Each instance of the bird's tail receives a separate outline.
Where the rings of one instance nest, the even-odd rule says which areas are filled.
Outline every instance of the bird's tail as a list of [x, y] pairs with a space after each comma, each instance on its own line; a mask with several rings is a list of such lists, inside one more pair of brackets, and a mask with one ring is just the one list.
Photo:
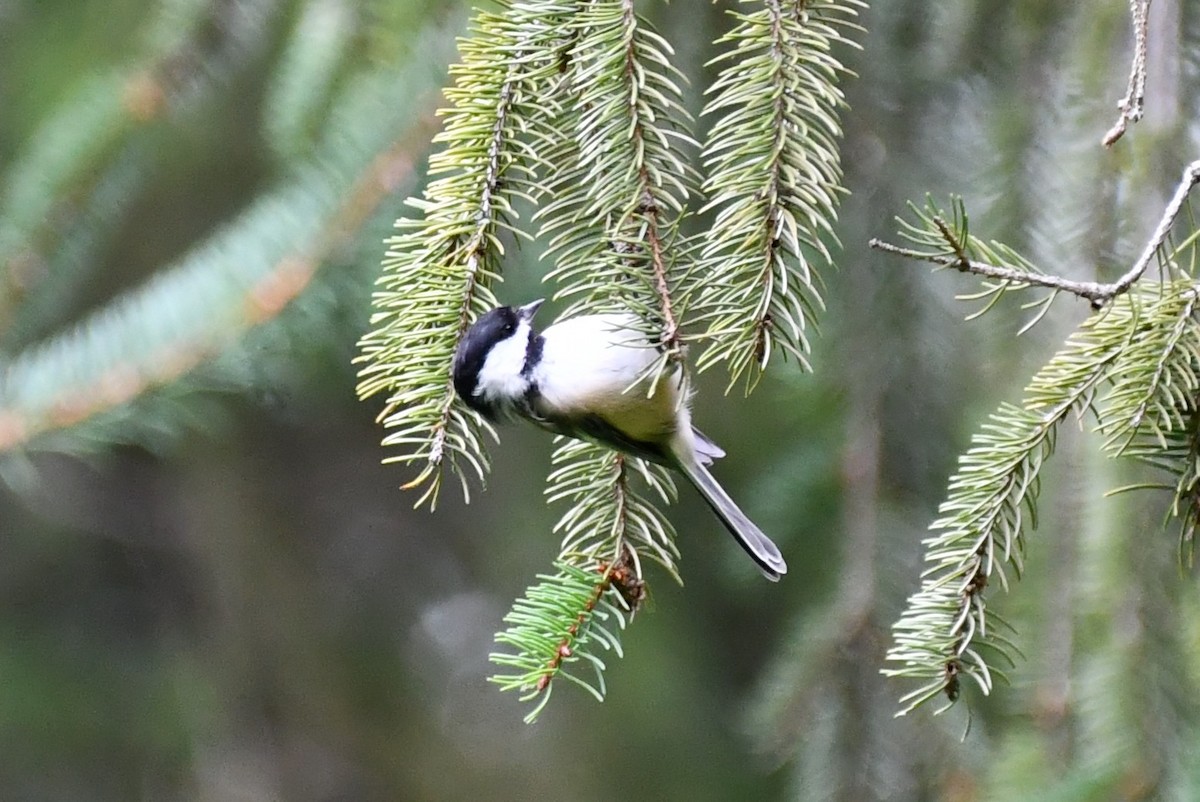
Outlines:
[[694, 486], [730, 533], [750, 556], [769, 580], [778, 581], [787, 570], [786, 563], [777, 547], [739, 508], [707, 469], [696, 459], [679, 460], [678, 467]]

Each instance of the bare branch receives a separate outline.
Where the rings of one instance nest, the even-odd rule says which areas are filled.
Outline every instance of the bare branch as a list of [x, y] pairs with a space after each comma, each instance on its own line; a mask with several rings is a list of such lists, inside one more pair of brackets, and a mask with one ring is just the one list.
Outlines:
[[1137, 261], [1131, 269], [1112, 284], [1113, 290], [1110, 297], [1127, 291], [1144, 273], [1165, 241], [1191, 190], [1200, 180], [1200, 160], [1196, 160], [1185, 167], [1181, 180], [1154, 233]]
[[1178, 217], [1191, 190], [1200, 180], [1200, 159], [1191, 163], [1184, 169], [1182, 177], [1155, 230], [1138, 259], [1128, 271], [1112, 283], [1083, 282], [1061, 277], [979, 262], [968, 258], [964, 243], [960, 243], [949, 226], [940, 217], [934, 217], [933, 221], [953, 253], [947, 254], [935, 254], [899, 246], [877, 239], [871, 239], [869, 247], [911, 259], [954, 268], [959, 271], [1018, 285], [1038, 286], [1066, 292], [1088, 300], [1094, 308], [1099, 309], [1117, 296], [1126, 292], [1141, 278], [1164, 244], [1175, 221]]
[[917, 260], [953, 268], [959, 271], [1015, 284], [1044, 287], [1067, 292], [1086, 299], [1096, 306], [1100, 306], [1111, 297], [1107, 291], [1110, 286], [1096, 282], [1080, 282], [1056, 276], [1029, 272], [970, 260], [964, 256], [952, 255], [936, 255], [895, 245], [878, 239], [873, 239], [868, 243], [871, 248]]
[[1139, 121], [1143, 115], [1146, 75], [1148, 13], [1151, 0], [1130, 0], [1130, 5], [1135, 41], [1129, 80], [1126, 94], [1117, 104], [1119, 116], [1116, 122], [1103, 137], [1102, 144], [1106, 147], [1110, 147], [1124, 135], [1128, 123]]

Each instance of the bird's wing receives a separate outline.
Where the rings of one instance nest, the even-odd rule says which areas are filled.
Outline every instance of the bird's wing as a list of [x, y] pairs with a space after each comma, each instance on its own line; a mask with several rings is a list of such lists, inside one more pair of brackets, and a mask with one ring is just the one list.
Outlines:
[[674, 461], [661, 444], [636, 440], [628, 436], [599, 415], [572, 416], [568, 420], [542, 415], [531, 415], [531, 420], [543, 428], [555, 433], [586, 440], [638, 457], [660, 464], [674, 465]]

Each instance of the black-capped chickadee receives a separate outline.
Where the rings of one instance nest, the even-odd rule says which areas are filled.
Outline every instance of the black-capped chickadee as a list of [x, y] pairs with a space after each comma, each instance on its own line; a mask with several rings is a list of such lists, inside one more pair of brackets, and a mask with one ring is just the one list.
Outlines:
[[584, 315], [557, 322], [538, 335], [531, 322], [543, 300], [517, 307], [502, 306], [486, 313], [468, 330], [458, 346], [453, 365], [453, 383], [462, 400], [492, 422], [523, 418], [556, 433], [591, 441], [679, 470], [696, 488], [717, 516], [768, 578], [775, 582], [788, 570], [776, 545], [742, 512], [705, 467], [725, 452], [693, 428], [682, 370], [660, 381], [651, 396], [646, 392], [647, 371], [658, 355], [630, 313]]

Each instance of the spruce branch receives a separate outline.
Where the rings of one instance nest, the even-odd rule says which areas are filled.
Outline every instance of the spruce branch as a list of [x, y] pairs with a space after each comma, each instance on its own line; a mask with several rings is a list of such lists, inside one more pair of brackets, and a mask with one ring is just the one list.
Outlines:
[[[676, 272], [678, 231], [695, 178], [683, 149], [695, 145], [688, 132], [691, 121], [683, 105], [669, 45], [635, 13], [632, 1], [589, 2], [570, 18], [565, 34], [571, 43], [557, 87], [563, 92], [562, 116], [540, 137], [549, 143], [545, 159], [555, 170], [541, 194], [549, 200], [536, 215], [556, 266], [545, 277], [560, 284], [555, 296], [576, 298], [567, 313], [632, 311], [661, 355], [632, 392], [655, 392], [657, 383], [682, 360], [680, 285], [684, 282]], [[630, 604], [644, 593], [643, 556], [656, 561], [678, 580], [677, 553], [672, 525], [637, 485], [663, 504], [675, 501], [675, 486], [666, 468], [584, 441], [563, 439], [555, 450], [546, 492], [549, 502], [568, 506], [554, 529], [563, 535], [558, 566], [588, 571], [592, 565], [617, 566], [618, 596]], [[542, 694], [532, 716], [544, 705], [559, 663], [545, 652], [546, 643], [510, 635], [497, 639], [517, 649], [517, 654], [494, 658], [542, 670], [518, 678], [493, 678], [506, 688], [519, 688], [529, 696]], [[594, 598], [584, 593], [559, 593], [557, 583], [549, 580], [538, 589], [563, 610], [562, 624], [592, 618]], [[603, 698], [602, 663], [593, 652], [603, 641], [573, 645], [571, 656], [591, 658], [597, 681], [587, 686], [597, 698]], [[570, 132], [556, 139], [555, 129]]]
[[944, 212], [928, 198], [924, 211], [910, 202], [910, 209], [917, 215], [917, 222], [911, 223], [898, 218], [903, 236], [916, 244], [916, 248], [903, 247], [873, 238], [868, 245], [874, 249], [980, 276], [997, 283], [985, 285], [985, 294], [997, 297], [1005, 292], [1035, 286], [1075, 295], [1089, 301], [1094, 309], [1099, 309], [1130, 290], [1156, 259], [1168, 263], [1164, 253], [1171, 229], [1181, 213], [1192, 189], [1200, 180], [1200, 159], [1185, 167], [1181, 180], [1141, 254], [1127, 272], [1111, 283], [1077, 281], [1041, 272], [1005, 246], [995, 243], [986, 243], [969, 235], [965, 210], [960, 199], [953, 199], [953, 219], [948, 223]]
[[[329, 112], [330, 129], [307, 164], [296, 165], [291, 176], [174, 265], [166, 267], [149, 282], [117, 298], [74, 326], [18, 353], [0, 372], [0, 452], [44, 446], [52, 433], [54, 449], [73, 451], [98, 443], [137, 441], [141, 431], [171, 426], [162, 416], [147, 416], [144, 404], [135, 410], [132, 402], [164, 396], [179, 397], [209, 386], [180, 380], [202, 364], [232, 350], [241, 339], [275, 321], [310, 284], [325, 262], [353, 241], [398, 182], [408, 181], [414, 170], [414, 153], [432, 132], [433, 114], [413, 114], [413, 103], [428, 89], [427, 58], [440, 58], [450, 36], [431, 27], [424, 47], [410, 55], [412, 62], [382, 66], [361, 74], [347, 84]], [[223, 388], [230, 383], [219, 380], [211, 383]]]
[[1102, 144], [1106, 147], [1111, 147], [1123, 136], [1129, 123], [1137, 123], [1142, 117], [1144, 108], [1148, 33], [1147, 34], [1150, 0], [1129, 0], [1134, 38], [1134, 49], [1126, 94], [1117, 102], [1118, 119], [1103, 137]]
[[1126, 455], [1136, 443], [1139, 453], [1146, 453], [1146, 447], [1162, 450], [1171, 434], [1186, 431], [1196, 406], [1196, 394], [1200, 387], [1200, 322], [1195, 317], [1197, 298], [1196, 289], [1189, 280], [1163, 287], [1158, 296], [1147, 300], [1139, 312], [1134, 334], [1111, 368], [1109, 379], [1111, 387], [1101, 401], [1100, 430], [1105, 435], [1105, 450], [1113, 457]]
[[859, 29], [854, 21], [865, 4], [854, 0], [769, 0], [750, 13], [729, 12], [738, 24], [719, 41], [730, 47], [712, 63], [724, 65], [710, 89], [705, 114], [720, 115], [710, 131], [702, 153], [708, 173], [703, 189], [716, 216], [700, 247], [699, 271], [705, 283], [696, 304], [696, 320], [705, 322], [708, 346], [698, 363], [700, 371], [721, 363], [727, 366], [730, 388], [745, 374], [748, 392], [757, 382], [775, 348], [807, 368], [808, 328], [823, 305], [820, 279], [809, 253], [828, 263], [832, 261], [825, 239], [836, 242], [833, 230], [841, 187], [839, 110], [846, 104], [839, 82], [848, 72], [832, 52], [837, 44], [853, 44], [846, 34]]
[[[687, 131], [692, 120], [683, 106], [678, 82], [683, 77], [671, 64], [672, 49], [635, 11], [632, 0], [591, 2], [579, 21], [581, 31], [575, 46], [573, 83], [579, 167], [588, 184], [583, 214], [604, 219], [604, 239], [620, 266], [635, 272], [639, 279], [632, 292], [613, 299], [591, 298], [593, 307], [600, 307], [605, 300], [615, 300], [626, 308], [644, 306], [645, 317], [658, 323], [657, 341], [664, 354], [663, 367], [681, 359], [680, 324], [672, 295], [674, 279], [670, 254], [679, 220], [684, 216], [693, 177], [681, 148], [696, 145]], [[620, 77], [616, 82], [595, 80], [604, 76]]]
[[472, 25], [473, 36], [460, 43], [462, 62], [451, 70], [456, 85], [446, 92], [445, 128], [435, 139], [444, 147], [430, 159], [429, 174], [438, 177], [427, 186], [423, 199], [409, 201], [424, 217], [397, 221], [401, 233], [391, 239], [374, 301], [373, 330], [361, 339], [359, 396], [365, 398], [384, 392], [389, 395], [379, 419], [390, 432], [382, 442], [400, 451], [384, 461], [418, 465], [420, 471], [405, 488], [426, 487], [416, 503], [436, 503], [445, 464], [459, 476], [465, 495], [469, 495], [468, 475], [483, 481], [489, 464], [481, 436], [490, 429], [478, 415], [456, 403], [450, 372], [454, 348], [474, 318], [497, 303], [489, 287], [500, 278], [501, 232], [514, 232], [512, 201], [530, 191], [532, 157], [520, 137], [525, 121], [542, 113], [540, 87], [557, 67], [560, 38], [556, 22], [564, 7], [552, 2], [530, 2], [506, 7], [503, 14], [478, 13]]
[[1139, 484], [1121, 490], [1162, 487], [1173, 494], [1168, 516], [1179, 520], [1181, 559], [1190, 566], [1194, 549], [1194, 530], [1200, 506], [1200, 402], [1200, 322], [1196, 316], [1198, 290], [1191, 281], [1182, 281], [1166, 286], [1160, 296], [1147, 302], [1139, 317], [1136, 335], [1114, 364], [1110, 377], [1112, 388], [1099, 403], [1101, 431], [1105, 436], [1105, 450], [1110, 456], [1128, 456], [1173, 476], [1171, 484]]
[[[594, 2], [572, 19], [569, 70], [564, 84], [571, 94], [564, 118], [573, 135], [554, 152], [561, 169], [549, 188], [553, 198], [537, 215], [557, 266], [546, 277], [561, 284], [557, 296], [578, 296], [569, 313], [631, 309], [647, 327], [647, 335], [662, 354], [645, 377], [645, 387], [630, 388], [630, 392], [654, 392], [666, 369], [683, 360], [674, 245], [694, 178], [682, 148], [694, 144], [687, 132], [691, 121], [683, 107], [669, 45], [635, 14], [632, 2]], [[546, 493], [552, 501], [567, 500], [571, 505], [555, 529], [564, 532], [563, 559], [574, 553], [586, 560], [612, 560], [627, 547], [632, 549], [640, 578], [640, 554], [644, 551], [677, 578], [674, 530], [657, 509], [629, 489], [629, 476], [639, 474], [665, 504], [674, 500], [675, 486], [664, 468], [587, 443], [564, 441], [556, 451]]]
[[1057, 427], [1071, 414], [1081, 415], [1091, 409], [1095, 392], [1130, 340], [1138, 319], [1139, 298], [1122, 296], [1107, 309], [1090, 317], [1067, 341], [1061, 350], [1032, 380], [1020, 405], [1003, 403], [972, 441], [949, 485], [948, 497], [939, 508], [941, 516], [929, 527], [934, 534], [925, 541], [927, 565], [919, 591], [911, 597], [893, 629], [895, 642], [886, 658], [901, 667], [883, 670], [886, 675], [915, 679], [922, 684], [901, 699], [903, 715], [942, 693], [953, 703], [958, 698], [962, 680], [969, 677], [985, 695], [991, 692], [995, 673], [989, 651], [1010, 660], [1011, 645], [992, 623], [983, 592], [995, 578], [1008, 587], [1007, 566], [1019, 576], [1022, 571], [1025, 525], [1035, 525], [1040, 469], [1053, 450]]
[[1055, 430], [1071, 414], [1094, 413], [1108, 456], [1133, 458], [1173, 475], [1170, 485], [1140, 484], [1120, 490], [1165, 487], [1173, 492], [1170, 514], [1181, 522], [1180, 548], [1185, 558], [1190, 557], [1200, 498], [1200, 413], [1200, 321], [1196, 317], [1198, 291], [1191, 277], [1121, 294], [1087, 320], [1033, 380], [1021, 405], [1004, 404], [976, 436], [949, 484], [949, 492], [931, 529], [935, 534], [925, 541], [927, 566], [921, 586], [894, 627], [895, 643], [887, 658], [902, 665], [883, 673], [920, 680], [920, 686], [902, 699], [902, 715], [942, 693], [954, 703], [964, 678], [971, 678], [986, 695], [994, 685], [991, 653], [1010, 660], [1015, 648], [995, 628], [983, 594], [995, 576], [1007, 588], [1006, 564], [1020, 576], [1026, 520], [1035, 526], [1039, 470], [1053, 450]]
[[[986, 243], [971, 234], [962, 200], [954, 199], [950, 215], [928, 200], [922, 209], [910, 204], [915, 220], [900, 220], [901, 234], [913, 248], [872, 240], [873, 248], [983, 277], [983, 289], [973, 297], [987, 300], [983, 312], [1009, 291], [1038, 286], [1052, 291], [1038, 302], [1040, 318], [1060, 291], [1087, 299], [1096, 311], [1030, 385], [1022, 405], [1002, 405], [960, 461], [930, 538], [925, 541], [927, 571], [894, 629], [895, 641], [887, 660], [902, 664], [883, 673], [918, 680], [920, 685], [901, 699], [901, 715], [942, 694], [953, 704], [960, 696], [963, 679], [970, 679], [987, 695], [994, 685], [994, 658], [1009, 659], [1015, 648], [996, 628], [983, 594], [995, 576], [1007, 588], [1007, 566], [1021, 574], [1025, 522], [1036, 523], [1039, 468], [1053, 451], [1055, 431], [1069, 413], [1094, 412], [1109, 456], [1135, 458], [1173, 475], [1171, 515], [1181, 521], [1180, 551], [1190, 559], [1200, 497], [1197, 394], [1200, 389], [1200, 335], [1195, 314], [1196, 290], [1194, 279], [1177, 258], [1185, 247], [1195, 252], [1195, 234], [1176, 249], [1169, 244], [1170, 233], [1200, 177], [1200, 160], [1188, 165], [1151, 236], [1134, 264], [1113, 283], [1081, 282], [1046, 274], [999, 242]], [[1148, 288], [1139, 284], [1152, 263], [1159, 264], [1162, 281]], [[1096, 401], [1097, 388], [1105, 383], [1110, 390]], [[1161, 486], [1145, 483], [1128, 489]]]
[[497, 643], [514, 647], [516, 652], [498, 652], [490, 655], [490, 661], [513, 672], [491, 676], [490, 680], [504, 690], [517, 690], [523, 701], [537, 700], [525, 719], [528, 724], [536, 720], [549, 701], [555, 680], [561, 678], [580, 686], [601, 702], [607, 693], [604, 678], [605, 663], [596, 652], [603, 650], [622, 656], [619, 634], [633, 617], [644, 598], [644, 587], [626, 550], [618, 560], [597, 563], [584, 567], [562, 560], [555, 562], [555, 574], [539, 576], [539, 583], [530, 587], [503, 619], [510, 627], [496, 635]]
[[[337, 136], [338, 157], [325, 154], [201, 246], [145, 286], [114, 301], [70, 331], [19, 353], [0, 375], [0, 452], [28, 447], [39, 437], [105, 417], [156, 389], [175, 382], [232, 345], [249, 330], [275, 320], [308, 285], [327, 258], [350, 242], [397, 182], [414, 172], [414, 149], [432, 133], [432, 116], [408, 115], [411, 129], [400, 139], [379, 115], [374, 123], [386, 130], [373, 132], [364, 115], [347, 121], [359, 126], [358, 137]], [[381, 82], [364, 88], [378, 102], [357, 110], [364, 114], [395, 92]], [[387, 74], [385, 82], [396, 83], [396, 74]]]
[[564, 502], [569, 506], [553, 529], [562, 533], [561, 554], [579, 555], [586, 560], [616, 561], [628, 551], [637, 576], [642, 577], [640, 555], [647, 554], [678, 580], [676, 562], [679, 557], [672, 528], [655, 504], [638, 492], [634, 485], [637, 479], [659, 501], [667, 505], [676, 499], [676, 487], [667, 469], [584, 441], [563, 438], [555, 450], [546, 495], [550, 503]]
[[[439, 152], [431, 161], [432, 182], [416, 205], [424, 217], [398, 222], [375, 298], [374, 330], [361, 339], [359, 395], [389, 394], [380, 419], [390, 431], [383, 443], [400, 447], [388, 460], [416, 465], [418, 474], [407, 486], [425, 488], [417, 504], [435, 500], [447, 467], [467, 485], [470, 474], [483, 479], [489, 466], [482, 442], [490, 427], [455, 400], [449, 372], [455, 347], [472, 320], [496, 302], [490, 288], [500, 277], [501, 235], [524, 236], [513, 211], [518, 199], [534, 204], [537, 232], [554, 264], [545, 278], [556, 283], [555, 297], [571, 299], [566, 314], [631, 311], [657, 356], [629, 392], [655, 393], [661, 381], [679, 382], [686, 395], [683, 328], [696, 298], [723, 279], [692, 267], [695, 246], [680, 235], [698, 179], [691, 164], [695, 143], [670, 45], [637, 13], [632, 0], [583, 0], [562, 4], [541, 1], [503, 5], [496, 15], [479, 15], [463, 51]], [[511, 629], [496, 639], [516, 650], [496, 661], [523, 669], [495, 681], [545, 702], [551, 682], [571, 659], [591, 661], [598, 678], [587, 686], [603, 696], [602, 663], [593, 650], [616, 645], [615, 637], [575, 640], [614, 585], [629, 607], [644, 595], [643, 562], [652, 559], [678, 580], [674, 531], [656, 505], [674, 500], [675, 488], [667, 469], [586, 442], [561, 442], [546, 486], [549, 500], [567, 505], [556, 527], [564, 538], [556, 573], [538, 583], [514, 609]], [[823, 52], [862, 4], [848, 0], [841, 5], [780, 3], [774, 6], [776, 41], [794, 60], [773, 84], [786, 95], [768, 125], [810, 127], [793, 138], [832, 149], [838, 125], [825, 117], [843, 101], [831, 78], [842, 69]], [[810, 245], [824, 252], [820, 231], [828, 237], [840, 168], [830, 152], [812, 165], [806, 152], [783, 147], [768, 187], [779, 196], [764, 223], [793, 256]], [[799, 309], [792, 274], [767, 278], [772, 296], [758, 323], [772, 315], [771, 302]], [[768, 35], [764, 53], [771, 49], [769, 26], [745, 32], [739, 41]], [[792, 137], [768, 137], [767, 152]], [[799, 219], [809, 213], [823, 216], [821, 223]], [[760, 242], [757, 257], [774, 246]], [[792, 195], [793, 182], [809, 182]]]
[[150, 146], [156, 122], [178, 117], [204, 98], [263, 42], [273, 0], [252, 3], [206, 3], [181, 20], [177, 8], [162, 7], [150, 22], [139, 57], [128, 66], [89, 77], [40, 124], [38, 131], [21, 150], [0, 185], [0, 337], [6, 350], [26, 343], [17, 341], [31, 325], [29, 309], [51, 310], [61, 306], [62, 289], [84, 279], [83, 269], [95, 262], [87, 258], [56, 259], [56, 254], [85, 245], [80, 235], [98, 214], [117, 215], [131, 200], [160, 149]]
[[[40, 232], [16, 247], [8, 263], [11, 294], [7, 296], [8, 307], [0, 309], [0, 353], [13, 354], [40, 338], [49, 336], [64, 323], [64, 311], [70, 309], [83, 288], [87, 286], [101, 260], [101, 254], [116, 241], [122, 223], [153, 168], [143, 143], [129, 145], [107, 165], [98, 168], [90, 186], [76, 185], [58, 200], [52, 200], [56, 215], [63, 214], [70, 222], [52, 233], [56, 241]], [[62, 124], [87, 128], [78, 120], [63, 117]], [[14, 222], [13, 216], [3, 215], [7, 220], [0, 227]], [[7, 302], [0, 297], [0, 308]]]
[[666, 368], [682, 360], [681, 299], [685, 288], [676, 268], [679, 259], [678, 229], [695, 183], [694, 169], [689, 166], [688, 150], [697, 146], [690, 134], [691, 119], [683, 105], [680, 88], [683, 76], [671, 65], [671, 46], [637, 15], [630, 0], [599, 0], [587, 3], [571, 20], [570, 72], [564, 84], [570, 96], [563, 123], [572, 132], [554, 154], [558, 171], [548, 190], [553, 200], [537, 213], [542, 235], [548, 240], [547, 255], [557, 262], [545, 278], [561, 285], [555, 296], [579, 298], [567, 313], [630, 310], [647, 323], [646, 333], [664, 354], [654, 369], [655, 382]]

